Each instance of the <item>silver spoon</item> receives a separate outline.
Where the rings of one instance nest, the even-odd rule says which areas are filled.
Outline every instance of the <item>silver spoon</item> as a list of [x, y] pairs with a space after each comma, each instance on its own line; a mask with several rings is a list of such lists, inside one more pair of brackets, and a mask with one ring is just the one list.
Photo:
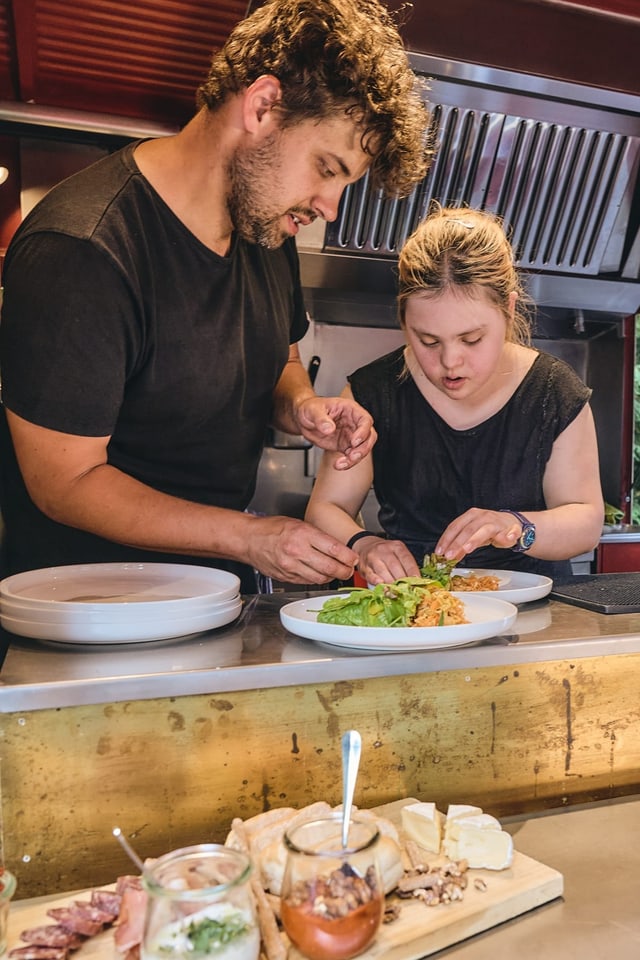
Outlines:
[[113, 836], [118, 840], [120, 844], [131, 860], [138, 868], [141, 873], [146, 873], [144, 863], [132, 847], [118, 826], [115, 826], [112, 831]]
[[354, 794], [361, 753], [361, 735], [356, 730], [349, 730], [342, 736], [342, 765], [343, 789], [342, 847], [346, 850], [348, 843], [349, 827]]

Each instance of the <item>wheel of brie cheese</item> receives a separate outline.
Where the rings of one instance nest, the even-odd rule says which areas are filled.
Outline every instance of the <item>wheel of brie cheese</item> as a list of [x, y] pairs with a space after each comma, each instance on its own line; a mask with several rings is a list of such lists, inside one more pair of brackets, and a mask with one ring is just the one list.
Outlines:
[[495, 817], [484, 813], [480, 807], [463, 804], [449, 804], [446, 816], [437, 809], [433, 802], [421, 802], [408, 805], [401, 810], [402, 829], [407, 836], [425, 850], [437, 854], [442, 853], [454, 861], [466, 860], [469, 867], [499, 870], [509, 867], [513, 860], [513, 841], [511, 835], [502, 829], [500, 822]]

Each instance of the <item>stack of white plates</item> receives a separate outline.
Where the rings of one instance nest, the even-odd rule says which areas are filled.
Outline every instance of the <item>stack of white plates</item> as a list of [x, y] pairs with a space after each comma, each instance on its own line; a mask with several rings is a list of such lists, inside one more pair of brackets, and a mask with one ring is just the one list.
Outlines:
[[188, 635], [226, 625], [237, 617], [242, 607], [239, 578], [231, 573], [214, 568], [177, 564], [131, 562], [82, 564], [47, 568], [14, 575], [0, 581], [0, 622], [3, 628], [17, 635], [68, 643], [119, 643], [158, 640]]

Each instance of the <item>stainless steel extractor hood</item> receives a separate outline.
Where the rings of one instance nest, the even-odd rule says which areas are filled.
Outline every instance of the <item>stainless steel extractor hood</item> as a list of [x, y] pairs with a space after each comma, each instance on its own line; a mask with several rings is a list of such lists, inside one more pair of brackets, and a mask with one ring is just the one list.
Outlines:
[[411, 54], [413, 68], [426, 83], [425, 97], [431, 111], [436, 157], [424, 179], [407, 198], [388, 200], [372, 189], [366, 176], [344, 193], [337, 222], [327, 225], [321, 244], [305, 246], [304, 237], [299, 244], [303, 284], [311, 294], [320, 290], [345, 296], [392, 297], [395, 291], [395, 266], [399, 249], [435, 200], [445, 205], [477, 206], [500, 215], [510, 230], [518, 265], [528, 273], [528, 289], [538, 304], [628, 315], [640, 309], [640, 96], [417, 54]]

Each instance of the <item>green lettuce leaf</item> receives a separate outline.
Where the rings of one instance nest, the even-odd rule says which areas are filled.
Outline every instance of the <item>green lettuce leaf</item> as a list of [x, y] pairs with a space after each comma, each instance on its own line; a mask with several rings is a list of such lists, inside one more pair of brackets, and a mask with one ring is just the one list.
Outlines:
[[431, 578], [439, 582], [445, 589], [449, 589], [450, 585], [452, 571], [458, 563], [458, 560], [449, 560], [434, 553], [425, 555], [423, 561], [423, 565], [420, 570], [422, 577]]
[[417, 608], [426, 593], [442, 588], [439, 582], [431, 578], [402, 578], [390, 584], [379, 584], [370, 589], [365, 588], [349, 589], [348, 595], [329, 598], [323, 605], [317, 616], [317, 622], [338, 625], [380, 627], [409, 627], [415, 617]]

